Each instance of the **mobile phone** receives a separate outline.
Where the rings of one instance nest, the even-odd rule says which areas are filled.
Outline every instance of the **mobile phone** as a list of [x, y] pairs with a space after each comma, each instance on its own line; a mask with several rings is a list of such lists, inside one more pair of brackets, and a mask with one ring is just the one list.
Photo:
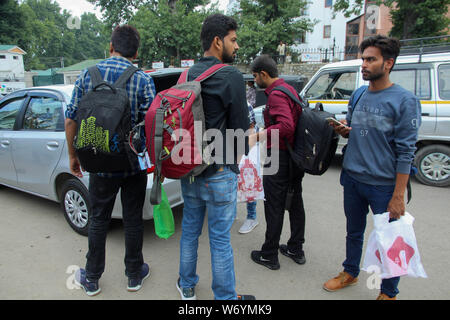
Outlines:
[[346, 125], [345, 125], [334, 118], [332, 117], [327, 117], [325, 120], [329, 122], [332, 122], [336, 124], [337, 125], [346, 127]]

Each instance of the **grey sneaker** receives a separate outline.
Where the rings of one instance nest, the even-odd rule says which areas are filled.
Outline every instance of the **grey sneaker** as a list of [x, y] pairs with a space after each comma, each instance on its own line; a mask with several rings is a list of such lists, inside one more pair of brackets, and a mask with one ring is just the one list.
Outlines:
[[239, 230], [239, 233], [244, 234], [251, 232], [259, 223], [256, 219], [246, 219], [245, 221]]
[[193, 288], [181, 288], [179, 284], [180, 280], [180, 278], [179, 278], [176, 283], [176, 286], [180, 294], [182, 300], [196, 300], [195, 289]]

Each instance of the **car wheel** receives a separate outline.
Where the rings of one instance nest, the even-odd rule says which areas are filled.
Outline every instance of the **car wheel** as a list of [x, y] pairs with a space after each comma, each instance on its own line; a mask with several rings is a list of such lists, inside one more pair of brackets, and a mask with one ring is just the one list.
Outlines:
[[417, 153], [415, 162], [418, 169], [416, 177], [421, 183], [432, 186], [445, 187], [450, 185], [450, 147], [443, 145], [430, 145], [420, 149]]
[[84, 236], [88, 236], [88, 232], [90, 213], [90, 205], [88, 189], [79, 181], [75, 179], [68, 179], [63, 185], [61, 191], [60, 204], [65, 217], [70, 226], [78, 233]]

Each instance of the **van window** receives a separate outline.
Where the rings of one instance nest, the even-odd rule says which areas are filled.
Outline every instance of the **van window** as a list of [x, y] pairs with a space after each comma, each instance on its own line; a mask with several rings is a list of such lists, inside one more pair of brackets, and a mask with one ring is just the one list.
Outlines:
[[402, 69], [398, 70], [393, 70], [390, 76], [390, 80], [394, 83], [399, 85], [413, 93], [420, 99], [427, 100], [431, 99], [430, 70], [428, 69], [407, 69], [403, 70]]
[[450, 64], [445, 64], [447, 65], [441, 65], [438, 70], [439, 76], [439, 83], [438, 81], [439, 89], [439, 95], [441, 99], [450, 99]]
[[319, 75], [315, 82], [308, 88], [305, 94], [305, 99], [316, 99], [339, 100], [348, 100], [355, 89], [356, 81], [356, 71], [334, 71], [332, 72], [325, 72]]

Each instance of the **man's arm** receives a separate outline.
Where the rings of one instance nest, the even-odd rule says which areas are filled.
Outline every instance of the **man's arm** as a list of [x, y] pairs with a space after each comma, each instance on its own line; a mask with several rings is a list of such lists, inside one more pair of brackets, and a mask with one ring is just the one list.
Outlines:
[[395, 135], [395, 139], [394, 139], [397, 157], [396, 174], [396, 183], [393, 195], [391, 201], [389, 202], [388, 209], [391, 218], [398, 219], [405, 213], [405, 203], [404, 196], [410, 174], [411, 167], [414, 157], [414, 153], [416, 149], [415, 145], [417, 141], [418, 131], [421, 121], [421, 108], [420, 101], [416, 98], [409, 98], [404, 101], [401, 106], [401, 115], [398, 122], [394, 125]]
[[68, 149], [69, 159], [69, 163], [71, 172], [77, 177], [81, 178], [83, 177], [82, 170], [81, 166], [77, 157], [73, 144], [77, 131], [77, 124], [74, 120], [67, 118], [65, 121], [65, 131]]
[[404, 198], [407, 185], [409, 177], [409, 174], [397, 173], [396, 178], [396, 182], [394, 192], [392, 197], [388, 205], [387, 211], [390, 212], [390, 219], [398, 219], [405, 214], [405, 202]]

